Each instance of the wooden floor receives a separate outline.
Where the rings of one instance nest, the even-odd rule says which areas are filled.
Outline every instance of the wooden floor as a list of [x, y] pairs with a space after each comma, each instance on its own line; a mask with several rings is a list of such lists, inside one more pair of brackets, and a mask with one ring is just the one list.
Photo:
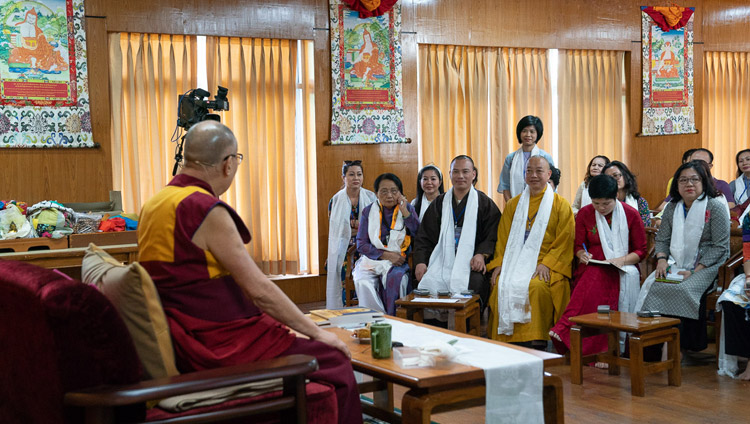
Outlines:
[[[750, 382], [733, 380], [716, 374], [716, 362], [711, 362], [700, 365], [682, 365], [682, 385], [678, 387], [667, 386], [667, 372], [646, 376], [646, 397], [633, 397], [630, 393], [630, 376], [627, 368], [622, 368], [621, 376], [608, 376], [607, 371], [591, 367], [583, 367], [583, 385], [571, 385], [569, 366], [551, 367], [548, 371], [562, 378], [564, 386], [565, 420], [570, 424], [658, 423], [662, 424], [681, 423], [733, 423], [750, 422], [747, 403], [750, 396]], [[432, 415], [432, 421], [443, 424], [466, 423], [484, 423], [484, 407], [476, 407], [465, 410]], [[400, 399], [405, 391], [404, 387], [395, 387], [396, 406], [400, 408]], [[710, 344], [706, 353], [714, 353], [714, 345]], [[316, 304], [309, 304], [313, 309], [321, 306]]]

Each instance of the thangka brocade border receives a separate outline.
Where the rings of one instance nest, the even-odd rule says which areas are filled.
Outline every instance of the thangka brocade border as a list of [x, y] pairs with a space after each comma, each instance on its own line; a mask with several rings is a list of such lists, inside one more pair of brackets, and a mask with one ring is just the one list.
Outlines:
[[693, 24], [695, 15], [693, 14], [684, 29], [684, 34], [681, 38], [684, 44], [684, 69], [682, 69], [684, 84], [682, 101], [676, 102], [665, 102], [654, 99], [653, 75], [652, 68], [656, 61], [653, 56], [653, 43], [664, 33], [647, 13], [641, 11], [642, 23], [642, 103], [643, 107], [641, 135], [646, 136], [671, 135], [696, 133], [695, 122], [694, 91], [694, 60], [693, 45], [694, 35]]
[[[386, 14], [388, 18], [388, 57], [389, 82], [387, 99], [357, 102], [349, 97], [347, 91], [346, 72], [353, 72], [346, 68], [346, 55], [344, 37], [345, 30], [344, 14], [352, 11], [339, 0], [330, 0], [329, 6], [331, 46], [332, 104], [330, 144], [372, 144], [406, 142], [403, 107], [402, 88], [401, 25], [401, 6], [399, 2]], [[376, 17], [363, 19], [355, 17], [365, 23]]]
[[[68, 20], [67, 48], [70, 77], [70, 98], [65, 100], [38, 100], [4, 99], [0, 108], [0, 148], [38, 148], [42, 147], [61, 148], [88, 148], [97, 146], [93, 140], [90, 109], [86, 40], [84, 24], [84, 0], [65, 0], [65, 9]], [[44, 0], [37, 1], [44, 4]]]

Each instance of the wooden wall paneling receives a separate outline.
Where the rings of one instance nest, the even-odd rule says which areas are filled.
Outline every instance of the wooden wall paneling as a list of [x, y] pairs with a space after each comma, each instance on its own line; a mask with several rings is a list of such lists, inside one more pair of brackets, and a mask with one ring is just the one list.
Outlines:
[[[108, 191], [112, 188], [111, 175], [111, 159], [109, 127], [109, 99], [107, 83], [106, 43], [93, 43], [87, 42], [91, 120], [94, 141], [100, 144], [101, 148], [83, 149], [2, 149], [0, 155], [3, 164], [0, 168], [0, 181], [4, 182], [0, 194], [0, 198], [21, 200], [32, 204], [42, 200], [47, 200], [91, 202], [108, 200]], [[85, 22], [88, 40], [106, 39], [106, 27], [103, 20], [87, 18]], [[103, 86], [97, 76], [103, 76], [105, 80]]]
[[202, 35], [297, 39], [312, 39], [312, 31], [315, 21], [316, 5], [315, 0], [227, 0], [210, 2], [194, 0], [161, 0], [157, 2], [150, 0], [124, 0], [116, 2], [105, 0], [88, 0], [93, 10], [107, 17], [109, 32], [139, 32]]
[[363, 187], [372, 190], [375, 178], [381, 173], [391, 172], [399, 176], [404, 186], [405, 195], [410, 199], [416, 196], [416, 177], [418, 164], [417, 123], [417, 97], [416, 93], [417, 77], [417, 49], [414, 34], [402, 34], [403, 79], [406, 135], [412, 139], [411, 143], [375, 145], [330, 145], [328, 141], [330, 137], [331, 95], [330, 56], [330, 42], [328, 30], [315, 30], [314, 40], [316, 72], [315, 76], [316, 92], [316, 126], [318, 165], [317, 170], [318, 178], [319, 250], [322, 270], [326, 259], [328, 230], [327, 206], [331, 197], [342, 188], [341, 167], [344, 160], [354, 160], [359, 159], [363, 161], [364, 175]]
[[701, 0], [693, 2], [681, 2], [683, 6], [696, 6], [696, 14], [694, 21], [694, 99], [697, 134], [688, 134], [665, 136], [639, 136], [642, 120], [642, 95], [641, 91], [642, 71], [642, 59], [640, 37], [640, 17], [638, 23], [637, 43], [633, 43], [630, 56], [630, 128], [632, 136], [630, 140], [628, 165], [638, 178], [640, 192], [647, 200], [651, 208], [657, 207], [665, 197], [666, 183], [680, 165], [682, 154], [686, 149], [701, 147], [702, 114], [703, 56], [702, 38], [704, 33], [701, 26], [703, 9]]
[[750, 4], [745, 0], [703, 0], [702, 22], [704, 47], [705, 51], [750, 51], [750, 37], [748, 37], [748, 28], [750, 28]]

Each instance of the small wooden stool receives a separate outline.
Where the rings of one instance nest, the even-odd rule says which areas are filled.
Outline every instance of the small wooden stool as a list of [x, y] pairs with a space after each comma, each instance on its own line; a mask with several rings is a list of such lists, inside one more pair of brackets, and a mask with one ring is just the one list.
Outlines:
[[[644, 375], [668, 370], [668, 384], [672, 386], [681, 386], [679, 331], [675, 326], [681, 323], [679, 319], [663, 317], [642, 318], [633, 313], [615, 311], [608, 314], [592, 313], [570, 318], [570, 321], [576, 324], [571, 328], [570, 339], [571, 365], [571, 383], [582, 385], [582, 364], [595, 361], [608, 363], [609, 375], [619, 375], [621, 366], [630, 367], [631, 381], [631, 393], [635, 396], [645, 396]], [[582, 357], [581, 338], [607, 333], [609, 347], [608, 352]], [[643, 349], [648, 346], [664, 343], [668, 343], [668, 357], [667, 361], [651, 362], [643, 362]], [[630, 333], [630, 359], [619, 357], [619, 331]]]
[[[396, 311], [396, 316], [402, 318], [418, 322], [424, 322], [424, 308], [437, 309], [450, 309], [455, 310], [454, 325], [456, 331], [479, 336], [480, 328], [480, 318], [479, 295], [474, 295], [470, 298], [459, 299], [454, 303], [430, 302], [414, 302], [415, 295], [411, 293], [395, 302], [398, 307]], [[438, 299], [450, 299], [450, 296], [439, 296]], [[469, 322], [468, 330], [466, 324], [467, 318]]]

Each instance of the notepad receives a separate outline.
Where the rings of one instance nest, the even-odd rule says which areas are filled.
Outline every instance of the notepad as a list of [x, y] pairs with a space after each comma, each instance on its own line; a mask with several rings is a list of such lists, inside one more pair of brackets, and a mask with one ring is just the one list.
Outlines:
[[666, 283], [674, 284], [678, 284], [684, 281], [684, 275], [680, 274], [676, 272], [668, 272], [666, 276], [663, 278], [656, 278], [655, 281]]
[[455, 303], [459, 301], [461, 299], [449, 298], [426, 298], [418, 297], [420, 298], [415, 298], [410, 302], [419, 303]]
[[613, 266], [618, 269], [622, 271], [624, 271], [625, 270], [621, 267], [613, 263], [606, 261], [599, 260], [593, 259], [589, 259], [589, 263], [602, 265], [606, 265]]

